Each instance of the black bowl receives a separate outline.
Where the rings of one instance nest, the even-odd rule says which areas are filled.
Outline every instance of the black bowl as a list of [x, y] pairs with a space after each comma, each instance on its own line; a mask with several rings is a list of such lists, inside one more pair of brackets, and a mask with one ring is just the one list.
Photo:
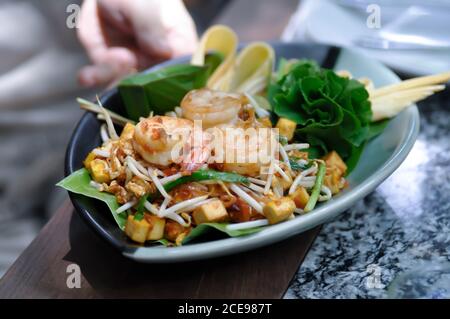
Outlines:
[[[79, 194], [69, 193], [72, 202], [77, 211], [88, 224], [103, 238], [120, 251], [126, 255], [130, 255], [138, 247], [142, 247], [130, 242], [118, 227], [105, 204], [97, 200], [89, 198]], [[101, 145], [100, 130], [101, 123], [94, 114], [88, 112], [83, 115], [75, 129], [68, 145], [65, 162], [65, 171], [66, 177], [84, 166], [83, 161], [89, 152], [96, 147]], [[335, 63], [340, 51], [338, 48], [320, 45], [291, 44], [285, 43], [271, 43], [276, 53], [277, 57], [292, 58], [303, 58], [312, 59], [320, 63], [323, 67], [332, 68]], [[118, 90], [115, 88], [103, 94], [100, 99], [103, 105], [107, 108], [120, 114], [125, 115], [124, 107]], [[155, 66], [144, 72], [150, 72], [169, 65], [185, 63], [189, 63], [189, 57], [182, 57], [165, 62]]]

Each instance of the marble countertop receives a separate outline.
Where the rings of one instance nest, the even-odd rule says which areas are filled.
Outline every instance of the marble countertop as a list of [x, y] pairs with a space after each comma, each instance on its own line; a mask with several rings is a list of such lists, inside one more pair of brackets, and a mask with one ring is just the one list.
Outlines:
[[413, 149], [400, 168], [371, 194], [333, 221], [324, 225], [286, 294], [285, 298], [384, 298], [407, 297], [429, 297], [433, 298], [450, 297], [450, 89], [418, 105], [421, 115], [421, 132]]

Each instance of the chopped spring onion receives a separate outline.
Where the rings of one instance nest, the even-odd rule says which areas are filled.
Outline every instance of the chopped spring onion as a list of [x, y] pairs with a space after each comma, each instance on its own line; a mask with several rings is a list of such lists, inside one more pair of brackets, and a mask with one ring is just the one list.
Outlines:
[[178, 186], [187, 183], [195, 181], [213, 180], [217, 180], [225, 182], [235, 183], [239, 183], [248, 184], [249, 180], [245, 177], [241, 175], [234, 173], [224, 172], [220, 172], [207, 169], [209, 170], [199, 170], [194, 172], [190, 175], [187, 175], [175, 180], [168, 183], [164, 185], [165, 190], [169, 191]]
[[263, 213], [263, 209], [262, 205], [249, 195], [237, 185], [235, 184], [231, 184], [230, 187], [231, 190], [239, 196], [253, 208], [259, 213], [261, 214]]
[[142, 196], [139, 201], [138, 204], [136, 214], [134, 215], [134, 219], [139, 221], [143, 219], [144, 217], [144, 210], [146, 202], [147, 202], [148, 194]]
[[226, 226], [226, 229], [230, 231], [235, 230], [239, 230], [248, 229], [252, 228], [265, 226], [269, 225], [269, 223], [267, 219], [260, 219], [262, 220], [258, 220], [247, 222], [238, 223], [234, 224], [230, 224]]
[[318, 171], [316, 177], [316, 181], [314, 186], [309, 200], [305, 208], [304, 209], [305, 212], [309, 212], [314, 209], [315, 206], [319, 198], [322, 186], [322, 185], [326, 170], [326, 166], [322, 161], [319, 165]]
[[313, 165], [313, 161], [307, 161], [303, 159], [291, 158], [289, 160], [292, 170], [298, 171], [303, 170], [305, 170], [309, 168]]

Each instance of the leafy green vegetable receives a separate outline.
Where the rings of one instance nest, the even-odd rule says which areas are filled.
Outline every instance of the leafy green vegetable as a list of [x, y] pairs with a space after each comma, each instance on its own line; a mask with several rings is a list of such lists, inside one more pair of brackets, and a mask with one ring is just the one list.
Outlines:
[[305, 212], [309, 212], [313, 210], [315, 206], [320, 195], [320, 193], [324, 178], [326, 170], [326, 166], [324, 163], [320, 163], [316, 177], [316, 180], [313, 188], [311, 194], [310, 198], [307, 204], [304, 209]]
[[174, 109], [174, 107], [179, 105], [183, 97], [191, 90], [204, 87], [207, 81], [210, 76], [222, 62], [224, 58], [222, 53], [217, 52], [213, 52], [206, 55], [204, 66], [185, 65], [179, 65], [169, 66], [153, 72], [134, 75], [123, 80], [119, 85], [119, 90], [129, 118], [136, 121], [141, 117], [147, 117], [152, 110], [157, 114], [163, 114]]
[[332, 150], [336, 150], [344, 160], [357, 158], [369, 135], [372, 112], [368, 93], [363, 85], [356, 80], [340, 77], [331, 70], [320, 68], [315, 62], [307, 60], [301, 60], [282, 65], [282, 69], [278, 72], [279, 78], [270, 85], [269, 92], [269, 98], [272, 103], [274, 111], [278, 116], [287, 118], [297, 123], [296, 137], [307, 142], [312, 146], [309, 152], [315, 152], [315, 157], [321, 156]]
[[183, 184], [195, 181], [212, 180], [220, 180], [225, 182], [236, 183], [241, 183], [248, 184], [249, 180], [245, 177], [241, 175], [235, 173], [223, 172], [207, 169], [208, 170], [199, 170], [194, 172], [190, 175], [184, 176], [174, 181], [168, 183], [164, 185], [165, 190], [169, 192], [174, 188], [182, 184]]
[[298, 171], [302, 171], [307, 169], [313, 166], [313, 161], [308, 161], [308, 163], [306, 164], [301, 164], [298, 162], [299, 158], [297, 158], [291, 157], [289, 160], [290, 165], [293, 170]]
[[[90, 185], [91, 178], [88, 171], [84, 168], [75, 172], [61, 181], [56, 185], [71, 192], [83, 195], [87, 197], [97, 199], [106, 203], [120, 229], [124, 230], [128, 214], [125, 212], [118, 214], [116, 212], [119, 206], [114, 195], [99, 191], [94, 187]], [[227, 224], [217, 223], [210, 223], [206, 224], [202, 224], [194, 228], [182, 243], [186, 243], [207, 233], [212, 229], [219, 231], [233, 237], [243, 236], [249, 234], [256, 233], [265, 227], [257, 227], [249, 229], [239, 230], [229, 230], [226, 228]], [[249, 181], [246, 178], [240, 175], [232, 173], [227, 173], [223, 174], [212, 170], [207, 171], [197, 171], [192, 174], [199, 173], [196, 178], [202, 178], [198, 180], [213, 179], [218, 179], [231, 182], [240, 182], [245, 183]], [[148, 196], [143, 196], [138, 203], [137, 211], [134, 218], [140, 220], [144, 217], [144, 204]], [[154, 241], [149, 244], [159, 244], [170, 247], [171, 243], [165, 239]]]
[[145, 194], [147, 195], [142, 196], [139, 201], [138, 204], [136, 214], [134, 215], [134, 219], [140, 221], [144, 218], [144, 208], [145, 202], [146, 202], [149, 195], [150, 194]]
[[106, 203], [110, 210], [115, 220], [118, 225], [122, 230], [125, 228], [126, 218], [126, 214], [117, 214], [116, 212], [119, 207], [115, 196], [104, 192], [101, 192], [94, 187], [90, 185], [91, 178], [88, 171], [83, 168], [73, 173], [67, 177], [57, 184], [57, 186], [61, 187], [71, 192], [83, 195], [90, 198], [94, 198]]
[[204, 235], [212, 230], [216, 230], [226, 234], [231, 237], [238, 237], [247, 235], [255, 233], [261, 231], [265, 227], [256, 227], [247, 229], [237, 230], [228, 230], [226, 226], [229, 225], [224, 223], [204, 223], [206, 224], [201, 224], [197, 226], [187, 235], [183, 241], [183, 245], [191, 241]]
[[142, 116], [147, 117], [152, 110], [157, 114], [164, 114], [165, 112], [172, 111], [174, 107], [179, 105], [183, 97], [191, 90], [198, 88], [204, 87], [209, 76], [210, 72], [210, 66], [176, 65], [145, 74], [140, 74], [134, 75], [121, 81], [119, 85], [119, 91], [129, 118], [136, 121]]

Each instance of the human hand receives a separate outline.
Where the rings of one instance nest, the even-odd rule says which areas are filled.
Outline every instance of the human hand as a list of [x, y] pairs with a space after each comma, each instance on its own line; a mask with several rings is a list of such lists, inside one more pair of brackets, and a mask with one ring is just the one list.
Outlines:
[[148, 67], [165, 59], [191, 53], [195, 50], [198, 40], [194, 24], [181, 0], [84, 0], [79, 21], [78, 36], [93, 64], [82, 68], [78, 76], [81, 85], [88, 87], [111, 84], [129, 73]]

